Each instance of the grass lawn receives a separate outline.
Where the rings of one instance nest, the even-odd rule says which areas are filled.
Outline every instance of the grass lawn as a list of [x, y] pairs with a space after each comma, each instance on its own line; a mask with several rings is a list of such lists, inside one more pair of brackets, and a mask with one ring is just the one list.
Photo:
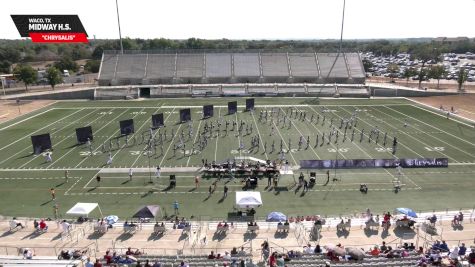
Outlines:
[[[160, 204], [168, 214], [172, 213], [172, 202], [179, 201], [181, 215], [205, 218], [225, 218], [233, 209], [235, 197], [233, 192], [243, 190], [240, 180], [221, 179], [215, 192], [209, 197], [208, 188], [216, 178], [203, 178], [199, 188], [194, 189], [195, 171], [183, 171], [184, 167], [195, 168], [201, 165], [202, 159], [219, 162], [244, 157], [262, 160], [278, 160], [281, 141], [287, 159], [292, 166], [298, 166], [300, 160], [326, 159], [393, 159], [391, 147], [394, 136], [398, 139], [397, 158], [449, 158], [449, 168], [405, 168], [400, 177], [394, 169], [344, 169], [336, 171], [337, 181], [324, 185], [326, 178], [325, 169], [317, 170], [317, 184], [304, 194], [293, 185], [301, 170], [295, 170], [293, 175], [282, 175], [279, 190], [267, 188], [267, 179], [262, 179], [256, 189], [261, 192], [264, 204], [258, 211], [258, 216], [264, 216], [271, 211], [281, 211], [289, 215], [332, 215], [361, 213], [368, 207], [375, 211], [393, 210], [398, 207], [409, 207], [419, 211], [473, 208], [473, 198], [475, 170], [475, 129], [466, 122], [447, 118], [443, 115], [402, 99], [377, 100], [349, 99], [257, 98], [255, 112], [243, 112], [245, 102], [244, 98], [212, 98], [208, 99], [169, 99], [142, 101], [63, 101], [0, 125], [0, 187], [2, 204], [0, 214], [6, 216], [28, 216], [53, 217], [53, 204], [59, 204], [61, 215], [77, 202], [99, 202], [105, 215], [115, 214], [123, 218], [130, 217], [141, 204]], [[151, 114], [163, 113], [166, 127], [159, 131], [168, 133], [161, 144], [149, 159], [144, 140], [149, 133]], [[50, 132], [53, 147], [52, 162], [47, 164], [43, 155], [33, 155], [30, 136]], [[94, 137], [92, 151], [85, 145], [77, 145], [75, 129], [84, 126], [92, 126]], [[199, 150], [198, 143], [204, 125], [222, 123], [218, 136], [217, 131], [208, 141], [207, 145]], [[127, 140], [119, 135], [119, 121], [133, 118], [135, 131]], [[284, 125], [276, 119], [259, 120], [260, 112], [272, 112], [292, 119]], [[340, 128], [341, 120], [349, 119], [353, 113], [357, 115], [357, 126], [347, 130], [344, 142], [344, 127]], [[179, 109], [191, 108], [192, 123], [179, 123]], [[160, 166], [170, 171], [157, 179], [147, 171], [150, 159], [150, 167]], [[214, 118], [202, 120], [202, 108], [204, 104], [214, 104]], [[252, 128], [252, 132], [240, 134], [230, 130], [233, 121]], [[238, 101], [238, 114], [227, 115], [227, 101]], [[178, 187], [167, 190], [169, 174], [176, 174]], [[368, 140], [369, 132], [377, 127], [380, 132], [378, 143]], [[340, 135], [337, 144], [334, 138], [328, 143], [328, 135], [333, 129], [330, 120]], [[393, 190], [393, 181], [397, 177], [403, 185], [402, 191], [396, 194]], [[105, 167], [110, 139], [113, 144], [111, 165]], [[178, 144], [182, 130], [185, 149], [174, 152], [173, 147]], [[301, 136], [310, 140], [310, 146], [297, 147]], [[370, 189], [367, 195], [358, 191], [361, 183], [366, 183]], [[259, 148], [251, 149], [251, 137], [260, 140]], [[223, 199], [223, 187], [226, 182], [230, 190], [228, 197]], [[57, 199], [51, 202], [49, 191], [54, 186]], [[136, 170], [132, 181], [128, 181], [128, 168]], [[102, 181], [98, 187], [94, 177], [101, 172]], [[64, 170], [70, 170], [70, 180], [65, 183]], [[224, 125], [227, 120], [230, 124], [227, 132]], [[275, 143], [275, 151], [271, 152], [271, 143]], [[307, 179], [309, 170], [302, 170]], [[388, 142], [383, 143], [385, 134]], [[244, 149], [238, 149], [242, 142]], [[299, 116], [305, 112], [305, 118]], [[336, 173], [331, 170], [331, 177]]]

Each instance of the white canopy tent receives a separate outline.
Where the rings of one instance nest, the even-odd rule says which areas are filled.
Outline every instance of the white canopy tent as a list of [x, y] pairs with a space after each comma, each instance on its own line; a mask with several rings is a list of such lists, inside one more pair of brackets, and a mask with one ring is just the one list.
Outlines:
[[236, 192], [236, 205], [240, 208], [255, 208], [260, 206], [263, 204], [262, 201], [260, 192], [244, 191], [240, 191]]
[[76, 203], [71, 209], [66, 212], [67, 215], [80, 216], [88, 217], [91, 212], [95, 209], [98, 208], [101, 215], [101, 217], [103, 217], [102, 212], [98, 204], [99, 203]]

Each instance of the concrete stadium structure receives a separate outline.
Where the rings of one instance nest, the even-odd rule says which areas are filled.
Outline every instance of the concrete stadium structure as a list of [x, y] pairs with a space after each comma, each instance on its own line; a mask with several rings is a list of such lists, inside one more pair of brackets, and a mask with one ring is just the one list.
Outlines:
[[162, 52], [158, 53], [143, 51], [127, 51], [123, 54], [113, 51], [105, 51], [102, 58], [100, 72], [98, 79], [100, 86], [141, 85], [198, 84], [268, 84], [277, 83], [290, 84], [299, 83], [322, 84], [365, 84], [365, 73], [359, 53], [327, 53], [305, 52], [301, 53], [287, 52], [229, 52], [224, 51], [216, 52], [194, 51], [190, 53], [186, 52]]

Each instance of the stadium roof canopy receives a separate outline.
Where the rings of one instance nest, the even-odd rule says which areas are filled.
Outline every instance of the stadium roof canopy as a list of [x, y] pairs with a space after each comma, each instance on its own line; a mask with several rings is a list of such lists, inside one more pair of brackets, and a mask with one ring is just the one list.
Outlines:
[[365, 73], [359, 53], [347, 53], [285, 52], [228, 52], [220, 50], [219, 52], [199, 51], [190, 52], [168, 52], [156, 53], [144, 51], [127, 51], [123, 54], [117, 53], [105, 52], [102, 58], [99, 77], [99, 85], [138, 85], [171, 84], [218, 84], [241, 83], [321, 83], [360, 84], [364, 83]]

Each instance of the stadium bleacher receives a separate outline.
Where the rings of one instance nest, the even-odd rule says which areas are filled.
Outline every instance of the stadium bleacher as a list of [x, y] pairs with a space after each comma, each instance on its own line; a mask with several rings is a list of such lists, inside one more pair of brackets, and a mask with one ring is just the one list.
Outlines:
[[337, 59], [335, 64], [334, 64], [337, 53], [317, 53], [318, 63], [320, 67], [321, 75], [324, 78], [328, 77], [331, 80], [340, 83], [344, 83], [349, 78], [346, 61], [343, 54], [340, 54]]
[[177, 69], [176, 78], [183, 83], [200, 83], [203, 77], [204, 63], [204, 54], [179, 54], [177, 58], [177, 64], [176, 62]]
[[207, 53], [206, 56], [206, 77], [208, 80], [208, 82], [225, 82], [228, 77], [231, 77], [232, 73], [231, 72], [231, 54], [225, 53]]
[[262, 70], [263, 76], [267, 78], [271, 78], [275, 82], [282, 81], [286, 81], [290, 75], [289, 74], [289, 69], [287, 57], [287, 54], [283, 53], [261, 53], [262, 65]]
[[150, 54], [148, 60], [146, 78], [156, 82], [151, 83], [172, 83], [173, 79], [175, 76], [175, 66], [176, 54]]
[[317, 79], [320, 77], [316, 61], [315, 54], [313, 53], [289, 53], [289, 57], [290, 61], [292, 76], [295, 82], [317, 82]]
[[239, 81], [246, 82], [257, 82], [260, 76], [259, 55], [256, 53], [234, 53], [233, 56], [234, 74], [235, 78]]
[[359, 54], [355, 53], [341, 53], [333, 67], [337, 53], [287, 53], [281, 52], [277, 53], [265, 52], [215, 52], [211, 53], [201, 52], [192, 53], [158, 54], [145, 52], [141, 53], [132, 52], [123, 54], [114, 53], [106, 51], [103, 56], [99, 78], [99, 85], [103, 86], [118, 85], [131, 85], [186, 84], [195, 83], [199, 84], [218, 83], [321, 83], [364, 84], [365, 74]]

